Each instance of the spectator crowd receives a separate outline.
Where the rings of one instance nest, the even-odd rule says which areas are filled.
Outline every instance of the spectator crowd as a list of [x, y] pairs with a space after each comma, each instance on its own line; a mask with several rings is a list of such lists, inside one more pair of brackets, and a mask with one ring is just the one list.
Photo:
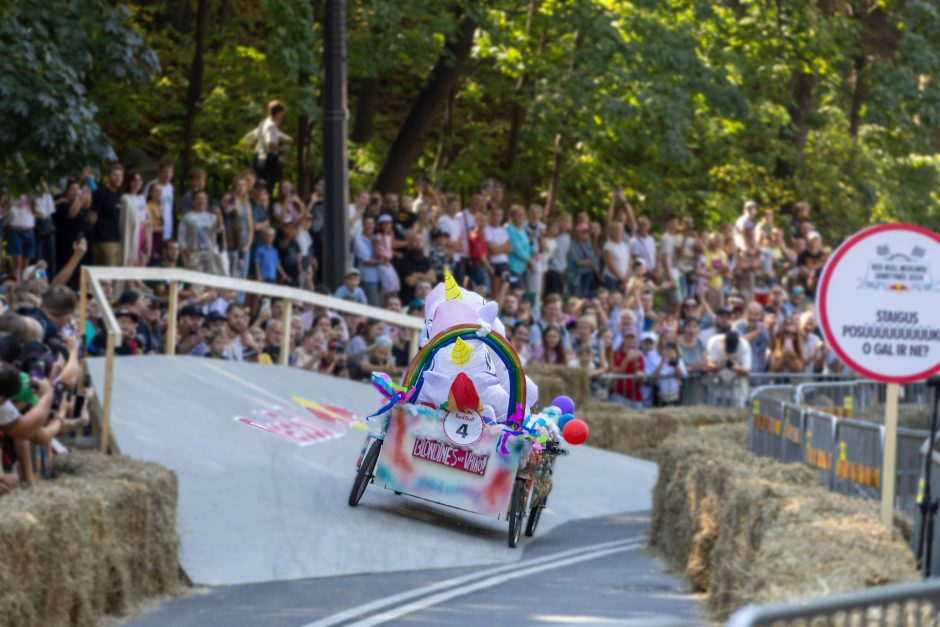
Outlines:
[[[78, 328], [75, 291], [82, 265], [178, 267], [296, 287], [423, 318], [423, 301], [448, 267], [459, 283], [498, 302], [509, 339], [523, 362], [574, 366], [589, 371], [595, 393], [634, 408], [704, 402], [742, 406], [750, 386], [797, 374], [832, 375], [845, 369], [821, 338], [812, 309], [818, 277], [829, 254], [804, 202], [795, 204], [784, 213], [746, 201], [738, 217], [714, 230], [700, 229], [693, 219], [656, 207], [656, 217], [637, 213], [623, 193], [613, 191], [608, 206], [592, 211], [546, 211], [541, 204], [520, 205], [493, 179], [468, 196], [449, 193], [422, 177], [408, 195], [362, 191], [354, 195], [346, 216], [349, 263], [342, 286], [322, 284], [325, 213], [322, 181], [304, 198], [281, 173], [280, 146], [291, 139], [278, 130], [284, 107], [273, 101], [266, 119], [246, 137], [255, 147], [252, 166], [210, 196], [206, 171], [193, 167], [179, 190], [172, 162], [161, 162], [151, 177], [113, 162], [97, 177], [90, 168], [70, 180], [44, 185], [33, 194], [0, 197], [4, 273], [0, 279], [0, 430], [4, 435], [4, 469], [33, 443], [48, 444], [57, 434], [87, 426], [91, 391], [80, 378], [82, 356], [104, 354], [105, 340], [101, 303], [89, 298], [85, 328]], [[194, 285], [180, 285], [176, 354], [228, 360], [279, 363], [283, 334], [289, 334], [289, 365], [319, 373], [364, 380], [377, 370], [396, 375], [407, 369], [412, 331], [341, 311]], [[102, 286], [123, 333], [118, 355], [160, 354], [166, 345], [168, 284], [160, 282], [125, 281]], [[17, 482], [12, 474], [0, 474], [0, 494]], [[283, 328], [283, 307], [293, 307], [291, 328]]]

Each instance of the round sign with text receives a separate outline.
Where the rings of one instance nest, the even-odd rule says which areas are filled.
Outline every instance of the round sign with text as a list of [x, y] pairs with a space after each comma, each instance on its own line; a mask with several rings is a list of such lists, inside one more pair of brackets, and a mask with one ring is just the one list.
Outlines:
[[849, 237], [832, 255], [821, 274], [816, 298], [817, 316], [827, 343], [845, 364], [863, 376], [885, 382], [904, 383], [923, 380], [940, 371], [940, 234], [917, 226], [902, 224], [885, 224], [868, 228]]
[[443, 429], [446, 436], [453, 443], [459, 445], [470, 445], [475, 443], [481, 439], [484, 431], [484, 423], [480, 414], [472, 409], [464, 412], [458, 411], [448, 411], [443, 418]]

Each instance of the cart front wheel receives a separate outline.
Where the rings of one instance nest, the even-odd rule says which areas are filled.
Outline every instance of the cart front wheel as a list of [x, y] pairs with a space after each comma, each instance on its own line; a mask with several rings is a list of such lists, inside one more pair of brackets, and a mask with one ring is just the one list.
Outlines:
[[510, 548], [515, 548], [519, 541], [523, 526], [524, 511], [525, 505], [525, 480], [517, 478], [513, 489], [511, 497], [509, 513], [509, 526], [508, 543]]
[[533, 536], [536, 528], [540, 519], [541, 514], [544, 509], [547, 501], [544, 498], [542, 501], [530, 508], [529, 514], [525, 530], [525, 536], [529, 537]]
[[360, 501], [368, 485], [374, 477], [374, 471], [380, 451], [382, 442], [377, 440], [372, 443], [359, 468], [348, 499], [349, 506], [356, 506]]

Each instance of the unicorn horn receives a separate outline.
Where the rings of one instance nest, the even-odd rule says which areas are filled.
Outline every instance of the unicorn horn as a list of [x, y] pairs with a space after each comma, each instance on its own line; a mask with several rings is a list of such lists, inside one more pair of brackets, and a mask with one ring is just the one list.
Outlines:
[[445, 268], [445, 290], [446, 300], [450, 301], [451, 300], [463, 299], [464, 297], [462, 292], [456, 281], [448, 268]]
[[462, 366], [469, 362], [473, 350], [471, 346], [461, 338], [458, 338], [451, 353], [450, 358], [453, 363], [458, 366]]

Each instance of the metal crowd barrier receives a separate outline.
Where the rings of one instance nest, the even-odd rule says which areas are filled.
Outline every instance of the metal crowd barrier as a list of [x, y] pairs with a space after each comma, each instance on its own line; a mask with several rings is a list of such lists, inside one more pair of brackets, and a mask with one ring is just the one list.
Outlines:
[[804, 413], [804, 428], [803, 432], [804, 452], [802, 463], [814, 470], [820, 475], [824, 483], [828, 487], [832, 486], [834, 468], [833, 461], [833, 453], [836, 441], [836, 417], [814, 410], [806, 409]]
[[[752, 393], [749, 409], [748, 447], [753, 453], [787, 462], [799, 462], [818, 472], [827, 488], [835, 492], [857, 497], [872, 499], [880, 498], [882, 482], [881, 472], [884, 454], [884, 426], [877, 422], [864, 420], [858, 416], [870, 414], [869, 408], [874, 406], [883, 411], [883, 386], [871, 382], [856, 381], [843, 383], [819, 382], [794, 387], [775, 385], [759, 388]], [[898, 432], [896, 471], [895, 508], [916, 519], [919, 482], [923, 464], [921, 448], [929, 435], [927, 430], [900, 428]], [[912, 385], [907, 392], [907, 399], [926, 402], [924, 385]], [[793, 403], [787, 396], [792, 391]], [[835, 397], [841, 401], [830, 402]]]
[[783, 414], [782, 445], [780, 459], [785, 462], [801, 462], [803, 459], [804, 413], [800, 407], [791, 403], [784, 403]]
[[832, 491], [852, 496], [875, 499], [880, 498], [881, 488], [881, 473], [884, 451], [884, 426], [853, 420], [839, 420], [835, 426], [835, 451], [836, 455], [835, 466], [830, 487]]
[[735, 612], [727, 623], [728, 627], [781, 627], [817, 625], [836, 625], [927, 626], [940, 624], [940, 580], [927, 580], [865, 589], [845, 594], [829, 596], [796, 603], [749, 606]]
[[[801, 383], [795, 387], [795, 402], [800, 405], [812, 407], [841, 418], [853, 418], [875, 423], [883, 423], [886, 397], [886, 384], [863, 380], [854, 381], [818, 381]], [[926, 411], [928, 391], [925, 382], [904, 384], [901, 388], [901, 397], [899, 409], [901, 424], [909, 428], [922, 429], [928, 428], [928, 424]]]

